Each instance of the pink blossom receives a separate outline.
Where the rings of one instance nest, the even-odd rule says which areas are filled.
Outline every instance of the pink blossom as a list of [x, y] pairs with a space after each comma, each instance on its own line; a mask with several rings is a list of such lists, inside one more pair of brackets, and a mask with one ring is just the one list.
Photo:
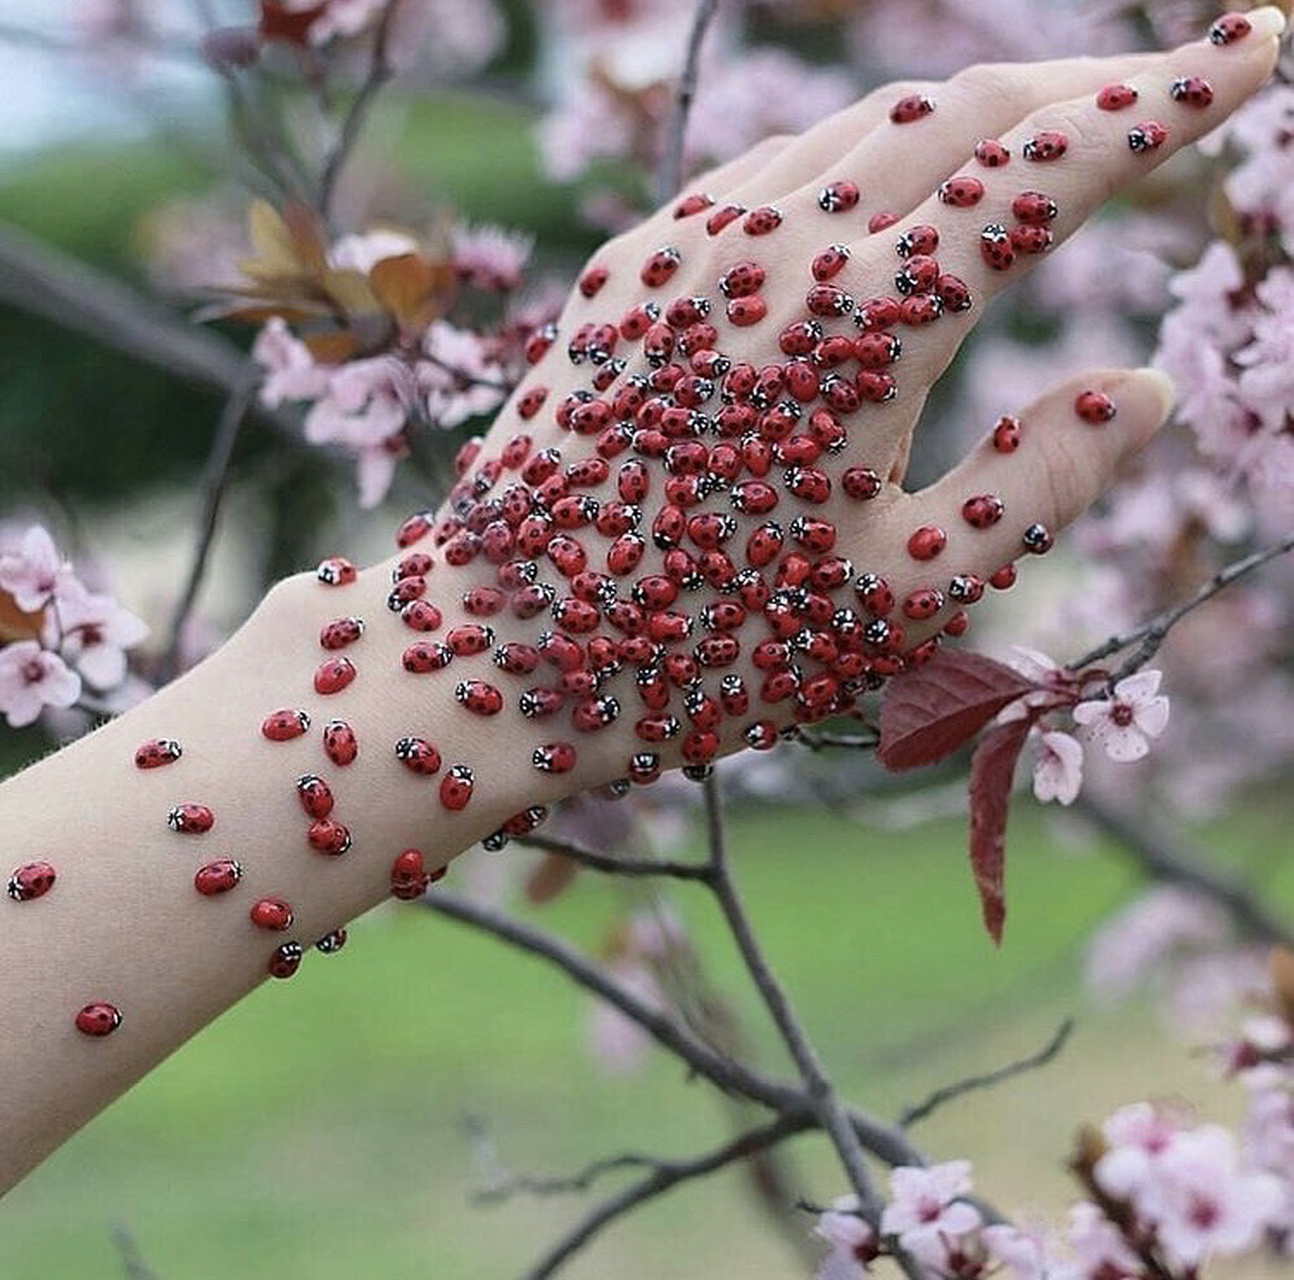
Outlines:
[[1055, 800], [1066, 807], [1074, 802], [1081, 787], [1083, 755], [1081, 744], [1067, 733], [1056, 731], [1044, 731], [1036, 735], [1036, 758], [1033, 774], [1033, 790], [1038, 801], [1045, 803]]
[[419, 363], [417, 370], [418, 384], [426, 399], [428, 417], [436, 425], [447, 428], [458, 426], [472, 417], [492, 411], [504, 401], [506, 388], [503, 382], [503, 370], [489, 356], [480, 338], [469, 330], [458, 328], [444, 321], [437, 321], [430, 326], [423, 340], [423, 348], [428, 359]]
[[362, 234], [350, 234], [339, 238], [330, 248], [329, 261], [334, 268], [353, 270], [367, 275], [378, 262], [416, 252], [419, 247], [418, 242], [406, 233], [378, 227]]
[[1246, 459], [1246, 475], [1249, 491], [1256, 509], [1260, 526], [1274, 537], [1286, 533], [1294, 524], [1294, 436], [1287, 431], [1275, 435], [1267, 435], [1254, 442]]
[[267, 372], [259, 392], [260, 399], [268, 408], [275, 408], [288, 400], [314, 400], [326, 395], [330, 386], [331, 369], [316, 363], [308, 348], [291, 331], [281, 317], [272, 317], [259, 332], [252, 349], [252, 356]]
[[595, 159], [620, 157], [630, 149], [634, 136], [634, 124], [621, 103], [603, 87], [595, 83], [580, 82], [579, 91], [541, 119], [538, 128], [538, 139], [541, 159], [546, 173], [557, 182], [571, 182]]
[[33, 525], [25, 533], [17, 547], [0, 551], [0, 587], [9, 593], [20, 610], [27, 613], [39, 613], [55, 594], [74, 588], [77, 583], [70, 563], [62, 558], [51, 536], [42, 525]]
[[477, 72], [499, 52], [507, 35], [507, 26], [494, 0], [398, 0], [389, 41], [392, 61], [399, 68], [421, 64], [437, 75], [460, 79]]
[[851, 1195], [837, 1198], [830, 1209], [821, 1213], [813, 1232], [832, 1246], [831, 1251], [820, 1265], [815, 1280], [863, 1280], [866, 1275], [865, 1264], [876, 1255], [879, 1244], [874, 1228], [859, 1215], [857, 1197]]
[[1177, 1264], [1195, 1268], [1214, 1254], [1237, 1254], [1256, 1246], [1283, 1206], [1285, 1196], [1278, 1179], [1269, 1173], [1242, 1171], [1234, 1138], [1221, 1126], [1207, 1125], [1177, 1134], [1155, 1161], [1153, 1175], [1140, 1189], [1134, 1200], [1139, 1215], [1156, 1227], [1160, 1243]]
[[1142, 1263], [1126, 1242], [1117, 1228], [1095, 1204], [1084, 1201], [1072, 1206], [1069, 1212], [1067, 1238], [1077, 1257], [1079, 1273], [1083, 1280], [1106, 1280], [1111, 1276], [1140, 1276], [1143, 1271]]
[[1160, 736], [1166, 727], [1169, 715], [1169, 699], [1165, 696], [1156, 696], [1163, 674], [1156, 669], [1136, 673], [1118, 682], [1109, 699], [1082, 702], [1073, 708], [1074, 721], [1086, 730], [1087, 736], [1100, 744], [1112, 759], [1124, 763], [1145, 757], [1149, 750], [1148, 739]]
[[90, 685], [101, 690], [113, 688], [122, 684], [128, 674], [125, 650], [141, 643], [149, 633], [149, 628], [141, 619], [121, 606], [110, 595], [89, 593], [78, 585], [77, 589], [59, 595], [55, 609], [47, 616], [45, 642], [51, 648], [56, 648]]
[[1146, 1102], [1138, 1102], [1121, 1108], [1105, 1121], [1103, 1129], [1109, 1148], [1094, 1166], [1094, 1176], [1103, 1191], [1118, 1200], [1131, 1200], [1152, 1176], [1154, 1162], [1169, 1146], [1181, 1129], [1180, 1119], [1165, 1108]]
[[57, 654], [42, 648], [36, 641], [20, 641], [0, 648], [0, 712], [4, 713], [11, 727], [19, 728], [35, 722], [44, 706], [67, 707], [78, 701], [81, 691], [81, 680]]
[[938, 1267], [946, 1260], [948, 1244], [963, 1234], [981, 1226], [981, 1215], [975, 1207], [959, 1199], [971, 1190], [971, 1167], [968, 1161], [956, 1160], [923, 1168], [900, 1166], [891, 1172], [892, 1201], [882, 1213], [881, 1234], [897, 1234], [902, 1246], [928, 1265]]
[[1011, 1225], [996, 1224], [983, 1227], [981, 1237], [991, 1256], [1005, 1265], [1014, 1280], [1047, 1280], [1053, 1273], [1054, 1261], [1050, 1256], [1052, 1243], [1041, 1230], [1026, 1230]]
[[1279, 1077], [1272, 1073], [1267, 1074], [1266, 1087], [1253, 1090], [1241, 1134], [1242, 1153], [1247, 1166], [1273, 1174], [1284, 1189], [1284, 1201], [1271, 1218], [1272, 1229], [1286, 1234], [1285, 1252], [1294, 1252], [1294, 1065], [1286, 1062]]
[[1237, 208], [1260, 222], [1273, 222], [1281, 229], [1288, 251], [1294, 231], [1294, 151], [1289, 142], [1294, 124], [1294, 88], [1276, 81], [1244, 105], [1219, 132], [1220, 137], [1239, 144], [1248, 154], [1228, 175], [1225, 185], [1227, 196]]
[[454, 265], [460, 274], [472, 284], [485, 289], [504, 291], [518, 288], [522, 282], [522, 272], [530, 256], [534, 241], [530, 234], [488, 224], [471, 227], [460, 223], [452, 232]]
[[1252, 342], [1235, 352], [1233, 358], [1242, 368], [1239, 380], [1240, 393], [1245, 403], [1269, 430], [1283, 430], [1294, 405], [1294, 271], [1287, 267], [1274, 267], [1256, 287], [1255, 295], [1261, 309], [1252, 316]]
[[[641, 1068], [647, 1059], [652, 1040], [636, 1021], [632, 1020], [606, 1001], [598, 1000], [592, 1004], [588, 1029], [588, 1045], [595, 1059], [609, 1074], [627, 1075]], [[663, 1007], [665, 1002], [663, 993], [652, 969], [636, 957], [628, 956], [608, 961], [604, 967], [608, 974], [651, 1007]]]

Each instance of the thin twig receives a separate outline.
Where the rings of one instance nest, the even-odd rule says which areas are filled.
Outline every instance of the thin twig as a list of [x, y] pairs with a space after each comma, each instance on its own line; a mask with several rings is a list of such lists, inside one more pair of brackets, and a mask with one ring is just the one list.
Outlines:
[[583, 1192], [605, 1174], [627, 1169], [658, 1168], [663, 1162], [658, 1158], [632, 1153], [598, 1159], [574, 1174], [558, 1177], [515, 1176], [475, 1192], [470, 1199], [477, 1204], [497, 1204], [522, 1194], [542, 1197]]
[[657, 203], [662, 204], [681, 189], [683, 178], [684, 145], [688, 118], [695, 97], [699, 72], [699, 56], [704, 37], [717, 11], [719, 0], [699, 0], [690, 30], [684, 63], [680, 78], [657, 177]]
[[711, 874], [707, 864], [608, 855], [539, 832], [535, 832], [518, 839], [519, 843], [551, 853], [567, 857], [584, 866], [606, 873], [633, 877], [656, 876], [686, 880], [706, 881]]
[[547, 1280], [595, 1235], [616, 1219], [683, 1182], [712, 1173], [730, 1164], [767, 1149], [794, 1135], [815, 1127], [815, 1121], [807, 1116], [782, 1117], [745, 1133], [704, 1155], [687, 1160], [659, 1161], [650, 1174], [594, 1208], [569, 1231], [536, 1265], [525, 1272], [524, 1280]]
[[898, 1123], [905, 1129], [926, 1118], [943, 1104], [971, 1092], [992, 1087], [1006, 1080], [1048, 1064], [1058, 1056], [1074, 1030], [1075, 1020], [1067, 1017], [1061, 1024], [1045, 1046], [1034, 1054], [989, 1072], [968, 1077], [936, 1089], [921, 1103], [904, 1110]]
[[178, 669], [185, 627], [190, 617], [203, 581], [229, 476], [234, 450], [254, 399], [259, 379], [249, 376], [244, 385], [229, 394], [220, 414], [200, 484], [202, 503], [196, 524], [197, 534], [185, 586], [172, 615], [166, 648], [158, 664], [155, 678], [159, 686], [173, 679]]
[[1269, 912], [1242, 884], [1210, 866], [1202, 856], [1183, 852], [1181, 838], [1165, 831], [1144, 813], [1129, 814], [1084, 792], [1077, 800], [1075, 809], [1088, 817], [1113, 837], [1123, 851], [1155, 879], [1181, 885], [1222, 906], [1246, 934], [1260, 941], [1279, 944], [1294, 950], [1294, 929]]
[[388, 43], [399, 0], [388, 0], [376, 27], [368, 74], [352, 101], [342, 123], [337, 142], [324, 161], [319, 186], [318, 209], [325, 222], [329, 222], [340, 176], [358, 138], [368, 112], [375, 98], [396, 72], [388, 56]]
[[1070, 670], [1077, 671], [1139, 642], [1139, 647], [1120, 667], [1111, 678], [1112, 684], [1138, 670], [1154, 657], [1171, 629], [1184, 617], [1232, 583], [1273, 559], [1294, 550], [1294, 532], [1275, 543], [1235, 561], [1218, 572], [1190, 597], [1129, 632], [1114, 636], [1067, 665]]
[[486, 379], [470, 373], [424, 350], [420, 354], [420, 358], [447, 373], [463, 388], [474, 387], [495, 390], [507, 396], [515, 390], [516, 384]]
[[827, 748], [840, 748], [862, 750], [870, 750], [878, 746], [880, 739], [878, 733], [858, 734], [844, 734], [831, 731], [811, 730], [802, 727], [797, 729], [794, 740], [817, 752]]
[[111, 1225], [111, 1235], [121, 1260], [127, 1280], [159, 1280], [156, 1274], [143, 1259], [134, 1235], [129, 1226], [124, 1221], [114, 1221]]

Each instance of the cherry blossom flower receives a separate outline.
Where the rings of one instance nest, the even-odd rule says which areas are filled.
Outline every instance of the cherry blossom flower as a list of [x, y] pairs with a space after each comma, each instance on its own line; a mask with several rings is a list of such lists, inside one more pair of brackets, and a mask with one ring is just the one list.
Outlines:
[[1095, 1204], [1083, 1201], [1071, 1207], [1068, 1217], [1067, 1239], [1077, 1258], [1079, 1275], [1085, 1280], [1103, 1280], [1111, 1276], [1137, 1276], [1143, 1273], [1143, 1265], [1116, 1227]]
[[1051, 1243], [1042, 1230], [1026, 1230], [1012, 1225], [996, 1224], [983, 1227], [981, 1237], [991, 1256], [1005, 1265], [1014, 1280], [1047, 1280], [1053, 1273], [1054, 1260], [1050, 1257]]
[[488, 224], [471, 227], [462, 223], [453, 229], [452, 238], [454, 265], [464, 279], [480, 288], [503, 291], [518, 288], [522, 281], [522, 271], [530, 256], [535, 240], [528, 234]]
[[949, 1245], [955, 1238], [981, 1226], [981, 1215], [975, 1207], [959, 1200], [971, 1190], [971, 1164], [965, 1160], [955, 1160], [923, 1168], [900, 1166], [891, 1172], [892, 1201], [882, 1213], [881, 1230], [884, 1235], [897, 1234], [901, 1245], [926, 1264], [937, 1267], [945, 1261]]
[[46, 705], [67, 708], [77, 701], [81, 692], [81, 679], [58, 655], [43, 648], [35, 641], [20, 641], [0, 648], [0, 710], [14, 729], [34, 723]]
[[419, 388], [425, 396], [429, 420], [442, 427], [453, 428], [474, 416], [492, 411], [505, 399], [506, 389], [501, 368], [489, 356], [480, 338], [471, 331], [458, 328], [444, 321], [435, 321], [424, 336], [423, 349], [428, 359], [418, 363], [417, 374]]
[[1098, 742], [1112, 759], [1123, 763], [1143, 758], [1149, 751], [1148, 739], [1160, 736], [1166, 727], [1169, 715], [1169, 698], [1156, 694], [1163, 675], [1159, 670], [1146, 670], [1120, 680], [1109, 699], [1082, 702], [1073, 708], [1074, 721], [1086, 730], [1088, 736]]
[[820, 1265], [815, 1280], [862, 1280], [866, 1273], [866, 1264], [878, 1255], [879, 1242], [874, 1228], [858, 1214], [857, 1196], [849, 1195], [834, 1200], [830, 1209], [820, 1214], [813, 1233], [831, 1245], [831, 1251]]
[[1274, 267], [1255, 288], [1255, 297], [1261, 308], [1253, 317], [1252, 342], [1234, 353], [1233, 359], [1243, 367], [1239, 379], [1239, 389], [1245, 403], [1269, 430], [1283, 430], [1294, 398], [1294, 271], [1287, 267]]
[[390, 55], [394, 65], [401, 69], [417, 64], [425, 66], [434, 74], [459, 79], [477, 72], [495, 57], [506, 40], [507, 26], [494, 0], [398, 0], [389, 41]]
[[1181, 1120], [1166, 1108], [1146, 1102], [1138, 1102], [1121, 1108], [1105, 1121], [1103, 1129], [1109, 1148], [1095, 1164], [1093, 1174], [1103, 1191], [1118, 1200], [1132, 1200], [1153, 1176], [1155, 1162], [1181, 1131]]
[[268, 408], [276, 408], [285, 401], [318, 399], [328, 393], [332, 371], [327, 367], [316, 363], [307, 346], [292, 334], [285, 321], [277, 316], [271, 318], [259, 332], [252, 349], [253, 359], [267, 371], [259, 392], [260, 399]]
[[1082, 785], [1083, 752], [1081, 744], [1069, 734], [1058, 731], [1042, 731], [1036, 735], [1037, 752], [1033, 774], [1033, 790], [1038, 801], [1045, 803], [1055, 800], [1066, 807], [1074, 802]]
[[27, 613], [39, 613], [56, 594], [72, 588], [76, 580], [70, 563], [62, 558], [49, 532], [42, 525], [33, 525], [25, 533], [18, 545], [0, 552], [0, 587], [11, 595], [19, 609]]
[[60, 594], [55, 608], [47, 615], [45, 641], [49, 648], [58, 650], [91, 686], [104, 691], [121, 685], [128, 675], [125, 650], [142, 642], [149, 633], [149, 628], [141, 619], [118, 604], [110, 595], [88, 592], [78, 584], [76, 589]]

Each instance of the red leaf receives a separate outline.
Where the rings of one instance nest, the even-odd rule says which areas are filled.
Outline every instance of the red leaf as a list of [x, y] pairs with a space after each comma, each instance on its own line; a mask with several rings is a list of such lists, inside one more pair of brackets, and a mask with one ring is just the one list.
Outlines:
[[940, 653], [919, 668], [896, 677], [889, 686], [881, 711], [881, 739], [877, 756], [887, 769], [900, 770], [938, 762], [973, 737], [990, 719], [1010, 703], [1037, 686], [1001, 663], [971, 652], [950, 650]]
[[976, 748], [971, 763], [969, 790], [970, 807], [969, 842], [970, 860], [981, 902], [985, 925], [995, 944], [1000, 944], [1006, 912], [1004, 888], [1005, 858], [1005, 838], [1014, 768], [1032, 725], [1032, 718], [1023, 718], [997, 727], [985, 735]]

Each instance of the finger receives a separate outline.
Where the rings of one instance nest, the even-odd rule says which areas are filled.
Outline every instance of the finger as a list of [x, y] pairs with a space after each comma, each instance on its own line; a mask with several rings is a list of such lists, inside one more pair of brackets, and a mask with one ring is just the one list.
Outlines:
[[[1103, 59], [1080, 58], [1028, 64], [979, 64], [941, 83], [889, 84], [807, 131], [769, 165], [729, 195], [728, 200], [752, 206], [767, 202], [778, 204], [789, 216], [802, 205], [811, 220], [823, 188], [835, 181], [853, 182], [861, 197], [849, 213], [849, 239], [877, 215], [902, 216], [955, 168], [982, 137], [996, 135], [1042, 105], [1095, 90], [1110, 79], [1133, 74], [1155, 55], [1127, 54]], [[930, 103], [928, 114], [917, 105]]]
[[[1040, 108], [1000, 138], [1012, 158], [1007, 166], [986, 173], [969, 159], [941, 190], [928, 197], [900, 227], [932, 226], [938, 235], [937, 266], [964, 281], [975, 303], [914, 335], [906, 347], [906, 374], [913, 383], [929, 382], [949, 362], [981, 308], [1051, 246], [1065, 240], [1107, 199], [1219, 125], [1268, 79], [1275, 64], [1284, 15], [1270, 7], [1251, 12], [1252, 31], [1233, 45], [1219, 47], [1206, 39], [1156, 57], [1152, 65], [1120, 82], [1114, 103], [1130, 98], [1128, 105], [1113, 110], [1108, 90]], [[1055, 160], [1029, 160], [1056, 152]]]
[[799, 142], [799, 137], [791, 134], [768, 135], [737, 157], [703, 172], [688, 180], [683, 189], [665, 203], [652, 215], [653, 219], [662, 216], [673, 220], [688, 214], [681, 212], [685, 207], [684, 202], [691, 197], [708, 202], [700, 207], [727, 200], [731, 192], [757, 174], [766, 170], [790, 147]]
[[[1093, 372], [1056, 387], [1015, 418], [1003, 419], [966, 459], [936, 483], [915, 494], [899, 496], [882, 514], [879, 544], [908, 548], [902, 562], [885, 574], [910, 641], [919, 640], [944, 625], [968, 603], [953, 582], [968, 575], [982, 583], [1022, 557], [1046, 551], [1058, 531], [1073, 521], [1104, 491], [1121, 465], [1147, 443], [1170, 413], [1175, 395], [1170, 380], [1156, 369]], [[926, 556], [930, 547], [943, 544], [933, 556]], [[869, 542], [879, 531], [870, 528]]]

